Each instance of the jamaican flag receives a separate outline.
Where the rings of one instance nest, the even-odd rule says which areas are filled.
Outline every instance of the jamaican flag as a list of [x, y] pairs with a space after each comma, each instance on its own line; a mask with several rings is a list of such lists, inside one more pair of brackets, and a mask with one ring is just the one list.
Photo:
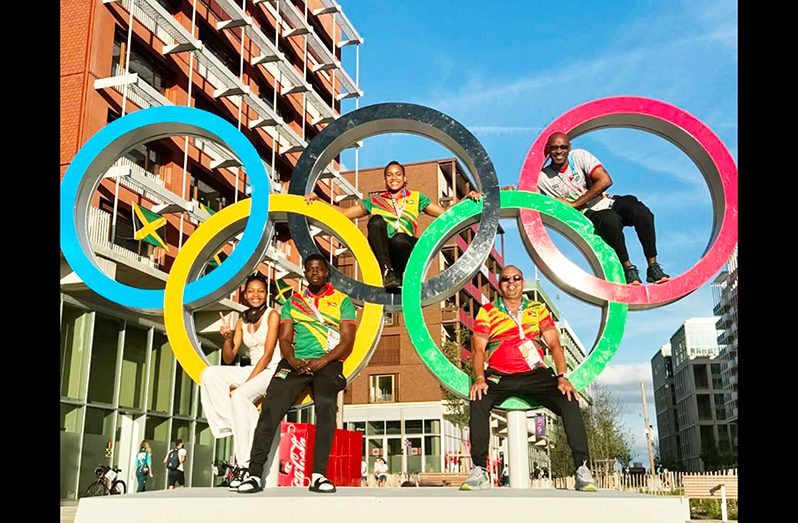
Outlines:
[[133, 201], [132, 208], [133, 212], [132, 217], [134, 229], [134, 239], [142, 241], [168, 250], [168, 246], [156, 231], [167, 223], [165, 218], [154, 212], [139, 206]]
[[[226, 259], [226, 255], [223, 251], [223, 246], [213, 257], [208, 263], [208, 266], [212, 267], [216, 267], [220, 265], [223, 261], [222, 254]], [[200, 202], [199, 204], [199, 208], [206, 212], [211, 216], [217, 212], [204, 204]]]
[[277, 279], [275, 283], [277, 290], [274, 297], [276, 302], [281, 305], [285, 303], [292, 295], [294, 290], [292, 286], [282, 279]]

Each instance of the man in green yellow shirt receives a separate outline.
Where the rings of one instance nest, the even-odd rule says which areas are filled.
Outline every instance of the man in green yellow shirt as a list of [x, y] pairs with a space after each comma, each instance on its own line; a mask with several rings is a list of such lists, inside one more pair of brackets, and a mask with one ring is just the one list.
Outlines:
[[248, 471], [237, 492], [256, 492], [262, 490], [263, 467], [282, 418], [296, 401], [301, 392], [310, 384], [312, 390], [316, 420], [315, 445], [313, 455], [313, 471], [309, 489], [314, 492], [335, 492], [336, 488], [325, 476], [336, 424], [337, 394], [347, 385], [343, 373], [343, 361], [352, 350], [356, 331], [356, 313], [350, 297], [334, 288], [328, 281], [329, 268], [326, 258], [316, 253], [305, 258], [304, 273], [309, 286], [302, 292], [297, 292], [283, 305], [279, 335], [280, 348], [283, 358], [279, 363], [266, 393], [258, 423], [255, 429]]

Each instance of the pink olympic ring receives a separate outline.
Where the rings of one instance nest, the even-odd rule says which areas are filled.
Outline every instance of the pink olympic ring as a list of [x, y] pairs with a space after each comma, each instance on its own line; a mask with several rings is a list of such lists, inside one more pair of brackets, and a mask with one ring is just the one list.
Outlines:
[[552, 122], [538, 137], [528, 152], [522, 167], [518, 188], [522, 190], [538, 192], [538, 179], [546, 158], [543, 151], [548, 138], [554, 131], [566, 132], [571, 139], [599, 128], [634, 128], [650, 132], [668, 140], [685, 152], [700, 170], [709, 187], [713, 204], [713, 224], [711, 237], [703, 256], [691, 269], [665, 283], [636, 286], [612, 283], [588, 274], [569, 260], [556, 248], [544, 227], [544, 221], [538, 212], [527, 210], [520, 211], [525, 233], [532, 247], [533, 259], [555, 283], [583, 300], [599, 305], [608, 301], [628, 304], [632, 310], [648, 309], [671, 303], [696, 290], [720, 270], [729, 258], [737, 242], [738, 209], [737, 168], [725, 145], [706, 125], [680, 108], [649, 98], [623, 96], [604, 98], [586, 103], [568, 111]]

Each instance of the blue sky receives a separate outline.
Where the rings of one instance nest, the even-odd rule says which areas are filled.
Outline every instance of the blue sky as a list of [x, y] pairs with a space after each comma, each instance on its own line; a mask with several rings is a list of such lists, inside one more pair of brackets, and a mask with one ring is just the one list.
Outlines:
[[[343, 9], [365, 40], [360, 50], [360, 84], [365, 93], [359, 106], [392, 101], [420, 103], [449, 114], [470, 129], [488, 150], [503, 185], [516, 184], [524, 157], [539, 132], [559, 115], [584, 102], [607, 96], [631, 95], [655, 98], [680, 107], [703, 121], [719, 136], [736, 160], [738, 139], [737, 4], [733, 1], [703, 1], [505, 2], [500, 8], [488, 2], [447, 1], [369, 2], [342, 0]], [[706, 249], [712, 224], [711, 202], [705, 181], [686, 155], [667, 141], [637, 130], [611, 129], [592, 132], [574, 140], [574, 147], [586, 148], [600, 159], [614, 180], [611, 194], [636, 194], [656, 215], [659, 260], [672, 276], [686, 271], [700, 259]], [[712, 315], [712, 293], [708, 284], [687, 297], [663, 308], [630, 313], [623, 341], [614, 360], [601, 377], [625, 403], [624, 423], [633, 439], [635, 460], [647, 464], [639, 380], [647, 382], [650, 421], [656, 426], [651, 389], [650, 358], [687, 318]], [[360, 168], [382, 165], [393, 159], [408, 162], [453, 156], [449, 151], [428, 139], [394, 134], [367, 139], [359, 153]], [[548, 282], [547, 291], [586, 345], [593, 341], [600, 322], [600, 309], [580, 303]], [[505, 220], [506, 252], [525, 253], [514, 223]], [[644, 275], [645, 261], [634, 231], [625, 229], [631, 258]], [[587, 270], [587, 263], [565, 239], [555, 237], [555, 243], [575, 262]], [[528, 256], [515, 254], [507, 258], [531, 276], [535, 270]], [[344, 64], [354, 75], [354, 51], [344, 48]], [[350, 150], [341, 155], [345, 166], [354, 168], [354, 153]], [[344, 113], [354, 109], [354, 101], [345, 101]]]

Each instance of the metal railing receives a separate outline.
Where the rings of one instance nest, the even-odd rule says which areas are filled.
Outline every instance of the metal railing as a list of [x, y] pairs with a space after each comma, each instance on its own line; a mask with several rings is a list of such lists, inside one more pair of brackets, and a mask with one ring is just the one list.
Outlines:
[[109, 239], [111, 220], [111, 214], [94, 207], [89, 207], [88, 211], [88, 235], [90, 242], [96, 246], [102, 247], [111, 251], [134, 262], [139, 263], [154, 269], [158, 269], [158, 265], [155, 261], [140, 255], [116, 244], [112, 243]]

